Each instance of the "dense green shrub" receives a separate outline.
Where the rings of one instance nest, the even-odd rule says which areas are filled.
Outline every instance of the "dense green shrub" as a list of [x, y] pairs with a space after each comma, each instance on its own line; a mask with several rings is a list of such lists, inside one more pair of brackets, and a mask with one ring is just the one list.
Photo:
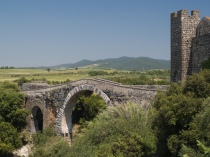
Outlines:
[[125, 104], [123, 105], [118, 105], [114, 107], [109, 108], [98, 116], [93, 122], [90, 122], [86, 130], [83, 135], [75, 139], [69, 155], [72, 156], [117, 156], [143, 156], [147, 157], [154, 156], [156, 149], [156, 139], [150, 125], [151, 120], [148, 116], [148, 110], [143, 110], [140, 105], [134, 104]]
[[202, 64], [202, 69], [210, 69], [210, 58], [207, 59], [209, 60], [204, 61]]
[[184, 145], [183, 143], [181, 150], [179, 154], [182, 155], [186, 154], [191, 157], [192, 156], [196, 156], [203, 157], [210, 156], [210, 132], [209, 134], [210, 126], [210, 98], [208, 98], [204, 101], [203, 106], [203, 108], [195, 117], [193, 121], [190, 125], [191, 131], [192, 129], [195, 133], [197, 141], [196, 142], [197, 145]]
[[13, 83], [5, 82], [1, 84], [0, 85], [0, 115], [3, 119], [3, 121], [11, 123], [13, 126], [20, 130], [24, 128], [26, 125], [26, 117], [29, 113], [30, 112], [26, 110], [23, 105], [24, 103], [24, 96], [23, 94], [19, 92], [19, 89], [17, 85]]
[[193, 120], [194, 117], [199, 111], [202, 107], [202, 100], [200, 99], [184, 96], [186, 95], [178, 94], [179, 95], [173, 94], [171, 95], [163, 93], [159, 93], [156, 98], [154, 105], [154, 107], [156, 110], [156, 116], [154, 120], [154, 127], [156, 131], [158, 140], [158, 152], [160, 156], [168, 156], [177, 155], [181, 147], [181, 144], [195, 144], [196, 140], [196, 137], [194, 132], [193, 132], [189, 129], [189, 125]]
[[92, 71], [88, 72], [89, 77], [90, 76], [96, 76], [105, 75], [109, 74], [105, 71]]
[[0, 156], [10, 156], [12, 152], [15, 148], [20, 148], [22, 146], [22, 142], [20, 138], [20, 134], [17, 130], [11, 123], [5, 122], [0, 122]]
[[30, 112], [25, 109], [24, 108], [24, 94], [20, 93], [19, 87], [15, 83], [7, 82], [2, 82], [4, 83], [0, 83], [0, 156], [10, 156], [12, 151], [16, 148], [18, 148], [22, 146], [22, 142], [23, 142], [20, 137], [20, 133], [22, 130], [26, 125], [26, 118]]
[[48, 140], [52, 137], [56, 136], [56, 133], [53, 127], [51, 126], [49, 127], [45, 129], [44, 129], [42, 133], [40, 132], [38, 132], [32, 136], [33, 138], [33, 142], [35, 146], [38, 146], [43, 147]]
[[22, 86], [23, 83], [26, 83], [31, 81], [25, 78], [26, 77], [22, 77], [14, 81], [20, 86]]
[[[182, 152], [184, 147], [188, 150], [197, 148], [197, 139], [201, 140], [200, 134], [204, 135], [203, 129], [199, 131], [196, 129], [194, 129], [199, 127], [202, 121], [199, 119], [199, 123], [192, 125], [194, 122], [194, 118], [197, 114], [203, 110], [204, 106], [207, 106], [203, 102], [210, 94], [210, 85], [209, 81], [210, 71], [205, 70], [198, 74], [195, 74], [187, 78], [184, 84], [171, 84], [168, 90], [164, 93], [162, 92], [157, 95], [153, 106], [156, 111], [156, 116], [154, 120], [154, 127], [156, 131], [158, 139], [158, 156], [178, 156], [180, 149]], [[209, 126], [205, 122], [205, 127]], [[184, 146], [182, 149], [182, 144]], [[207, 109], [204, 110], [207, 111]], [[207, 120], [207, 118], [204, 119]], [[190, 149], [187, 148], [190, 147]]]
[[30, 155], [30, 157], [69, 157], [68, 152], [70, 151], [70, 147], [66, 140], [59, 136], [57, 136], [56, 132], [55, 132], [53, 127], [49, 127], [49, 128], [43, 130], [43, 133], [39, 132], [33, 135], [33, 139], [35, 147], [35, 151], [34, 149], [33, 154]]
[[186, 79], [184, 89], [184, 94], [192, 94], [193, 97], [202, 98], [207, 98], [210, 94], [210, 85], [206, 80], [205, 76], [201, 74], [204, 74], [202, 73], [198, 74], [194, 74], [193, 76], [190, 76]]

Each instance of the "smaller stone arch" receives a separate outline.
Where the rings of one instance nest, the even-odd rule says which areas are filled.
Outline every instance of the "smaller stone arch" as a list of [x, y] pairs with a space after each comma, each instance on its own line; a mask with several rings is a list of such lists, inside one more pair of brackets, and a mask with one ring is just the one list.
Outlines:
[[32, 134], [33, 133], [37, 133], [35, 132], [40, 131], [42, 132], [43, 128], [43, 124], [44, 120], [43, 122], [44, 115], [43, 117], [43, 112], [38, 106], [34, 106], [31, 111], [30, 122], [30, 126]]
[[[102, 90], [92, 85], [84, 84], [86, 85], [81, 85], [77, 87], [76, 87], [70, 91], [65, 100], [63, 104], [60, 108], [56, 122], [56, 130], [58, 134], [63, 134], [65, 135], [67, 131], [70, 132], [71, 132], [72, 126], [72, 122], [71, 115], [70, 115], [67, 117], [65, 117], [65, 120], [63, 118], [67, 108], [68, 108], [69, 111], [72, 111], [73, 105], [69, 104], [70, 101], [74, 96], [83, 91], [91, 91], [95, 93], [101, 97], [106, 103], [108, 106], [112, 106], [111, 100], [109, 98]], [[63, 129], [62, 123], [65, 121], [68, 121], [69, 122], [65, 128]], [[71, 114], [70, 112], [69, 114]]]

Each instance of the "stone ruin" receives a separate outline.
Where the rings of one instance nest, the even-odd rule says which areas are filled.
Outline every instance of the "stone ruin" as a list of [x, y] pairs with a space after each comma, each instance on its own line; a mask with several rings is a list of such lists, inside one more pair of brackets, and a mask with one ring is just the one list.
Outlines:
[[171, 14], [171, 81], [174, 82], [182, 82], [186, 79], [187, 75], [191, 75], [198, 72], [202, 70], [202, 64], [203, 62], [208, 60], [210, 56], [210, 17], [203, 17], [200, 21], [200, 12], [196, 10], [191, 11], [191, 15], [189, 16], [187, 10], [181, 10], [179, 11]]

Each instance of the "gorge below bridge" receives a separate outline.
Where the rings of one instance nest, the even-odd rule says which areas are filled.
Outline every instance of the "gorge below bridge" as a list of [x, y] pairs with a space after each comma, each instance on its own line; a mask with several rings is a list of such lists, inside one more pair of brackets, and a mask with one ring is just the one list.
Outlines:
[[158, 90], [166, 90], [167, 86], [151, 85], [123, 85], [119, 83], [102, 79], [84, 79], [60, 85], [54, 86], [42, 82], [26, 83], [22, 85], [22, 90], [27, 96], [25, 101], [26, 109], [30, 110], [31, 112], [30, 116], [27, 117], [28, 127], [27, 125], [27, 130], [34, 133], [45, 128], [50, 125], [54, 126], [57, 133], [66, 136], [72, 133], [72, 112], [75, 104], [79, 97], [83, 94], [89, 95], [93, 93], [98, 95], [105, 101], [108, 106], [130, 102], [138, 103], [139, 105], [150, 106], [150, 102], [155, 96]]

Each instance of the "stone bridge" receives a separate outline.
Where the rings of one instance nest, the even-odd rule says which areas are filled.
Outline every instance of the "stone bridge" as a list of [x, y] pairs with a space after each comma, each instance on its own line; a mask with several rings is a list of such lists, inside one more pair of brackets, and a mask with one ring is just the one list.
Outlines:
[[103, 79], [84, 79], [57, 86], [51, 86], [45, 83], [27, 83], [23, 84], [22, 89], [27, 96], [26, 101], [26, 108], [31, 111], [31, 115], [27, 118], [28, 124], [28, 130], [33, 133], [46, 127], [50, 125], [54, 125], [56, 130], [58, 134], [67, 135], [72, 132], [72, 116], [71, 118], [73, 108], [77, 100], [81, 94], [90, 94], [94, 93], [99, 95], [105, 101], [107, 105], [111, 106], [117, 104], [132, 102], [147, 106], [150, 105], [150, 102], [154, 97], [158, 90], [165, 90], [168, 86], [146, 85], [123, 85], [119, 83], [114, 82]]

